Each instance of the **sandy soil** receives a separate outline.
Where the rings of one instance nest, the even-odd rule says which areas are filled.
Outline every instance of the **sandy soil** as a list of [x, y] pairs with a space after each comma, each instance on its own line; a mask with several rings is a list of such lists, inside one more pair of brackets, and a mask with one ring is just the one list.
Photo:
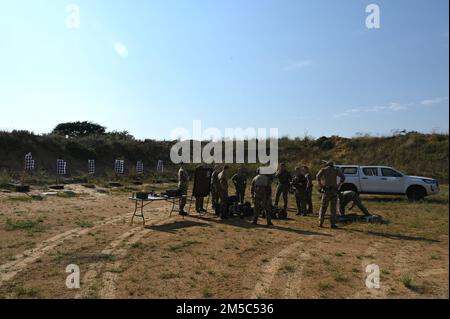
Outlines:
[[[290, 210], [288, 220], [274, 220], [275, 227], [267, 228], [263, 220], [255, 227], [249, 220], [236, 218], [221, 222], [213, 213], [202, 216], [196, 214], [183, 218], [175, 214], [169, 217], [170, 203], [154, 202], [146, 210], [147, 223], [144, 228], [138, 219], [133, 225], [129, 224], [134, 205], [128, 198], [133, 189], [89, 189], [76, 184], [65, 187], [73, 192], [49, 196], [37, 201], [19, 193], [0, 193], [0, 297], [5, 298], [448, 298], [448, 252], [448, 186], [440, 194], [421, 203], [411, 203], [401, 197], [367, 196], [363, 198], [370, 210], [383, 216], [387, 223], [380, 224], [354, 223], [342, 225], [338, 230], [317, 227], [317, 216], [298, 217]], [[64, 271], [69, 264], [78, 264], [81, 272], [81, 289], [68, 289], [64, 283], [68, 274]], [[368, 264], [378, 264], [381, 274], [380, 289], [368, 289], [365, 284]], [[33, 189], [33, 194], [43, 193], [43, 189]], [[313, 198], [318, 209], [318, 194]]]

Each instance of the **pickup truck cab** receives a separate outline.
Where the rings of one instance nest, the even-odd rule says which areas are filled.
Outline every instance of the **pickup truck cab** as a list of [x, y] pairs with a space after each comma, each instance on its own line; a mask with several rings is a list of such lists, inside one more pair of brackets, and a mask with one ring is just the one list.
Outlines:
[[427, 196], [438, 193], [440, 189], [438, 181], [432, 178], [417, 176], [408, 176], [391, 167], [385, 166], [370, 166], [348, 165], [336, 165], [344, 174], [346, 178], [345, 183], [341, 186], [341, 190], [351, 190], [363, 194], [406, 195], [411, 200], [420, 200]]

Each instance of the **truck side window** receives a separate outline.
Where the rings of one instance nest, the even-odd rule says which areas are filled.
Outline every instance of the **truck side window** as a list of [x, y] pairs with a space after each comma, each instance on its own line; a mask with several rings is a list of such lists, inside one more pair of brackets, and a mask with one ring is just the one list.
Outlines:
[[386, 168], [381, 168], [382, 174], [382, 176], [389, 177], [402, 177], [402, 175], [396, 171], [392, 169]]
[[346, 167], [342, 168], [343, 173], [346, 175], [356, 175], [357, 173], [357, 168], [355, 167]]
[[363, 168], [363, 171], [364, 175], [369, 176], [378, 176], [378, 172], [377, 168], [373, 168], [369, 167], [370, 168]]

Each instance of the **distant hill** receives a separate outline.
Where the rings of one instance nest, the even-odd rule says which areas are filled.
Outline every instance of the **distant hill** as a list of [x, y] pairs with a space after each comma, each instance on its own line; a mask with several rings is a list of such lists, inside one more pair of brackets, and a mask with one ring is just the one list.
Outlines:
[[[137, 160], [143, 160], [148, 173], [155, 172], [158, 159], [164, 160], [169, 176], [174, 177], [175, 167], [170, 164], [170, 149], [174, 142], [170, 141], [138, 140], [129, 135], [111, 134], [95, 135], [73, 138], [68, 138], [58, 135], [38, 135], [25, 131], [15, 131], [11, 132], [0, 132], [0, 174], [4, 176], [19, 176], [23, 166], [23, 160], [26, 153], [31, 152], [36, 161], [38, 176], [53, 176], [55, 169], [55, 161], [58, 156], [63, 157], [68, 163], [68, 172], [70, 177], [87, 176], [87, 159], [96, 159], [98, 176], [112, 176], [114, 160], [120, 158], [125, 159], [128, 175], [134, 174], [134, 167]], [[286, 162], [291, 169], [295, 166], [301, 164], [309, 165], [315, 173], [321, 165], [320, 160], [331, 159], [340, 164], [380, 164], [392, 166], [408, 174], [423, 175], [438, 178], [441, 182], [448, 183], [449, 147], [449, 134], [424, 134], [413, 132], [404, 134], [387, 137], [378, 137], [366, 136], [350, 138], [345, 138], [334, 136], [315, 139], [309, 138], [302, 138], [290, 139], [285, 137], [279, 140], [279, 152], [280, 162]], [[250, 164], [244, 166], [249, 174], [253, 174], [256, 164]]]

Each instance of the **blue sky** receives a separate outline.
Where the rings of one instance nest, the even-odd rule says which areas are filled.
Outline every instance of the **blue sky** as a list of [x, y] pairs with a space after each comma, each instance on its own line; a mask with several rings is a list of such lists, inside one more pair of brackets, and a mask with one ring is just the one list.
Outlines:
[[[349, 0], [280, 1], [270, 0], [221, 1], [203, 0], [153, 1], [147, 0], [76, 0], [70, 1], [48, 0], [1, 0], [0, 39], [0, 130], [27, 129], [39, 133], [49, 132], [58, 122], [89, 120], [107, 126], [109, 130], [127, 130], [139, 138], [167, 139], [174, 128], [183, 127], [192, 130], [192, 120], [201, 120], [203, 127], [216, 127], [222, 130], [228, 127], [278, 128], [280, 135], [301, 136], [308, 134], [313, 136], [332, 135], [352, 136], [359, 132], [388, 135], [392, 129], [448, 132], [449, 108], [449, 33], [448, 0], [402, 0], [377, 1]], [[381, 16], [381, 29], [367, 29], [365, 7], [371, 3], [379, 4]], [[68, 28], [66, 6], [72, 2], [80, 8], [80, 28]]]

